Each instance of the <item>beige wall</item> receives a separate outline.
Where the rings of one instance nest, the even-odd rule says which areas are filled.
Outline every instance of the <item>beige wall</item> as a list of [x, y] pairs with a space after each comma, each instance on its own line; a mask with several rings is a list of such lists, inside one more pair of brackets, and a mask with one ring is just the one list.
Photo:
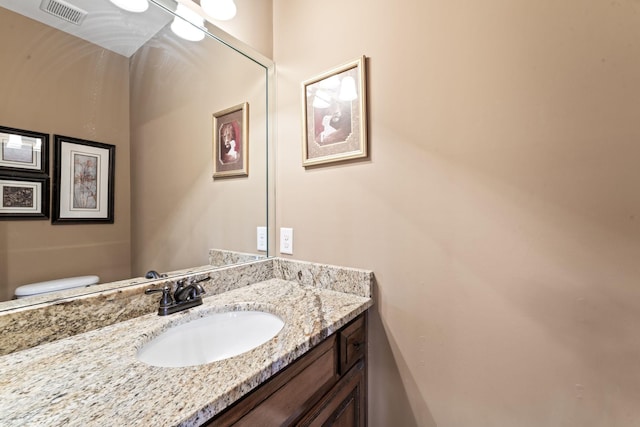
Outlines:
[[53, 153], [53, 135], [57, 134], [116, 145], [115, 180], [115, 223], [106, 225], [52, 225], [49, 220], [29, 221], [0, 221], [0, 300], [12, 297], [14, 289], [21, 284], [75, 275], [98, 274], [104, 282], [130, 277], [129, 109], [128, 59], [0, 8], [0, 54], [2, 59], [0, 69], [0, 125], [50, 134], [50, 177], [54, 174]]
[[257, 51], [268, 58], [273, 58], [273, 37], [272, 0], [234, 0], [237, 7], [237, 15], [233, 19], [226, 21], [213, 21], [215, 25], [234, 37], [250, 46]]
[[[278, 226], [294, 227], [295, 258], [374, 269], [377, 280], [377, 306], [371, 316], [369, 406], [370, 426], [636, 426], [640, 424], [640, 347], [639, 226], [640, 92], [640, 25], [637, 2], [522, 2], [348, 1], [274, 0], [274, 57], [278, 67]], [[307, 170], [301, 166], [300, 81], [364, 54], [369, 57], [370, 160]]]
[[[132, 194], [132, 231], [133, 273], [138, 276], [151, 269], [167, 271], [208, 264], [209, 249], [214, 248], [256, 253], [256, 227], [266, 225], [266, 100], [265, 69], [210, 38], [197, 43], [178, 41], [166, 30], [148, 43], [131, 58], [131, 88]], [[212, 114], [248, 102], [249, 114], [249, 176], [213, 179]]]

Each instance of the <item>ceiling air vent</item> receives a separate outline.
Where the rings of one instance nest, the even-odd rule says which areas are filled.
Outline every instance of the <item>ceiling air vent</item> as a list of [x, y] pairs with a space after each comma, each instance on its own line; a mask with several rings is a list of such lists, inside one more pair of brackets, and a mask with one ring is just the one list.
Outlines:
[[80, 25], [88, 13], [88, 12], [62, 0], [43, 0], [39, 8], [44, 11], [59, 18], [77, 25]]

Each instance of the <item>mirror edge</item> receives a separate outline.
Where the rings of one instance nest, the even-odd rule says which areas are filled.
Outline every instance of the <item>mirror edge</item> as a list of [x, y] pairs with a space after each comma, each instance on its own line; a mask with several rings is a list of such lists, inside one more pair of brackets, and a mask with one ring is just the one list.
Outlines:
[[[267, 93], [266, 106], [267, 115], [266, 126], [267, 173], [266, 180], [266, 204], [267, 250], [266, 254], [267, 258], [276, 256], [276, 212], [275, 199], [276, 191], [275, 187], [276, 167], [275, 143], [276, 127], [275, 109], [276, 71], [275, 62], [247, 44], [216, 26], [214, 22], [204, 13], [199, 5], [190, 0], [176, 0], [179, 4], [184, 4], [198, 12], [209, 24], [207, 31], [208, 35], [259, 65], [265, 69], [266, 89]], [[175, 15], [174, 11], [167, 7], [162, 0], [150, 0], [151, 2]]]

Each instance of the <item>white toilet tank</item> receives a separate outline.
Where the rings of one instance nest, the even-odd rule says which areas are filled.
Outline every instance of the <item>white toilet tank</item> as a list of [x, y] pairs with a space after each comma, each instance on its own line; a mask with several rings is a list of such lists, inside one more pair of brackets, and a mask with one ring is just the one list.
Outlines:
[[53, 280], [40, 282], [19, 286], [15, 291], [15, 297], [19, 299], [25, 297], [44, 294], [59, 291], [80, 287], [84, 287], [96, 284], [99, 282], [99, 277], [95, 275], [89, 275], [87, 276], [80, 276]]

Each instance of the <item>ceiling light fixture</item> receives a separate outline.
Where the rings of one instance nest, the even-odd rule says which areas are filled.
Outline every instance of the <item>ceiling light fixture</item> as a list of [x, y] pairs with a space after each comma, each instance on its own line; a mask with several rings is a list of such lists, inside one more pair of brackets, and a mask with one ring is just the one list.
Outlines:
[[130, 12], [139, 13], [143, 12], [147, 10], [149, 6], [148, 0], [110, 0], [112, 3], [122, 9], [126, 10]]
[[208, 15], [214, 19], [223, 21], [232, 19], [236, 15], [237, 9], [236, 5], [233, 0], [201, 0], [200, 4], [204, 12]]
[[184, 39], [190, 41], [199, 41], [205, 38], [204, 18], [196, 12], [183, 4], [178, 4], [176, 11], [177, 16], [174, 19], [171, 25], [171, 29], [175, 34]]

